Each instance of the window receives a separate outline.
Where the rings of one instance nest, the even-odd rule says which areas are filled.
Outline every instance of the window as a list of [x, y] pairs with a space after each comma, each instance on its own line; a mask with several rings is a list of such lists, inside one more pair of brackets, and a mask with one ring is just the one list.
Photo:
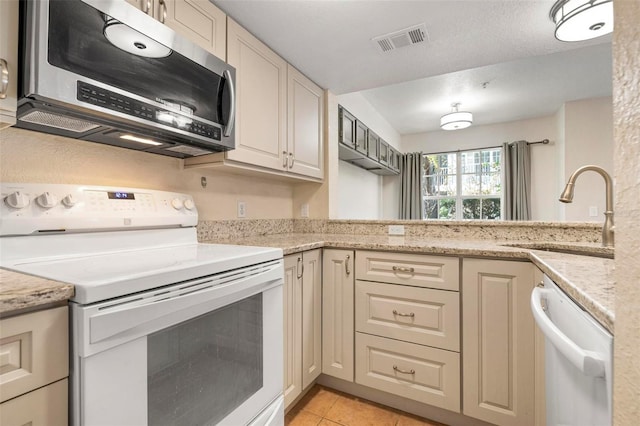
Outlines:
[[423, 204], [424, 208], [423, 215], [424, 219], [502, 219], [502, 197], [501, 148], [490, 148], [478, 150], [433, 154], [424, 154]]

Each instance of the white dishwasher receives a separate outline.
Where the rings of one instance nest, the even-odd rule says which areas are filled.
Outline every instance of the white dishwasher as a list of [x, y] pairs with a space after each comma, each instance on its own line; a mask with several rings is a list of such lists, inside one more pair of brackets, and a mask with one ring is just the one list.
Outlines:
[[545, 366], [547, 425], [604, 426], [612, 424], [612, 358], [613, 336], [607, 331], [589, 314], [582, 309], [565, 294], [552, 280], [544, 276], [544, 287], [537, 287], [532, 291], [531, 304], [532, 312], [538, 326], [545, 336]]

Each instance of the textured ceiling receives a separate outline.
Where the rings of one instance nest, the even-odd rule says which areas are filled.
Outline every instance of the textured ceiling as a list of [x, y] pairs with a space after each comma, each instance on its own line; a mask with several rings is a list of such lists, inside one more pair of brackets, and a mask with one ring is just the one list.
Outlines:
[[[475, 114], [476, 124], [514, 120], [549, 113], [551, 103], [556, 110], [562, 101], [595, 96], [582, 91], [583, 87], [592, 88], [592, 82], [605, 81], [592, 91], [598, 96], [611, 95], [610, 36], [579, 43], [563, 43], [553, 38], [554, 27], [548, 16], [553, 0], [450, 0], [382, 1], [360, 0], [212, 0], [219, 7], [319, 85], [337, 94], [373, 89], [364, 95], [401, 134], [437, 129], [439, 117], [450, 110], [450, 104], [457, 101]], [[428, 42], [382, 53], [371, 38], [421, 23], [426, 23]], [[589, 54], [565, 57], [553, 54], [604, 45], [597, 53], [599, 59], [589, 58]], [[554, 80], [558, 75], [563, 75], [562, 66], [572, 61], [568, 69], [576, 79]], [[487, 88], [479, 92], [478, 84], [489, 81]], [[387, 86], [411, 81], [415, 83], [406, 85]], [[531, 99], [529, 109], [522, 100]]]

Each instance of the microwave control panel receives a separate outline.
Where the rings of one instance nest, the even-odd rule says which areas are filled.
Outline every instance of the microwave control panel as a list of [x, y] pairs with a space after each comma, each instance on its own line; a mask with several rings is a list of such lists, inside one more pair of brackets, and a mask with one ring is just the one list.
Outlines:
[[106, 89], [102, 88], [81, 81], [77, 81], [77, 100], [142, 119], [160, 124], [165, 125], [214, 140], [221, 141], [221, 128], [197, 121], [193, 116], [184, 115], [130, 98]]

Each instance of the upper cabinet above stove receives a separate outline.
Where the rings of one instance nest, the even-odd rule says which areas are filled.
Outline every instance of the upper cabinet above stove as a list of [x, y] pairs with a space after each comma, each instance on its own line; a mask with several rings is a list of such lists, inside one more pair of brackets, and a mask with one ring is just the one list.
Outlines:
[[185, 168], [221, 167], [254, 171], [303, 180], [320, 181], [324, 178], [324, 91], [240, 25], [228, 18], [227, 23], [227, 63], [236, 68], [236, 145], [235, 150], [185, 159]]
[[125, 0], [145, 13], [168, 26], [181, 35], [187, 38], [222, 59], [226, 59], [226, 14], [207, 0]]

